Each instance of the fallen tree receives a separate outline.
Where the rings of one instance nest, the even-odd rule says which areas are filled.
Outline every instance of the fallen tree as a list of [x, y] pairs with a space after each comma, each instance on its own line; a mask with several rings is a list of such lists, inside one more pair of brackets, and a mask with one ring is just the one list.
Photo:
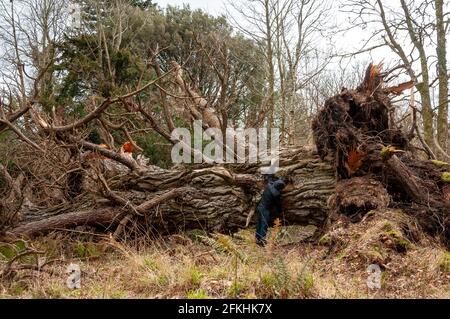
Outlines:
[[[387, 73], [381, 73], [381, 66], [370, 65], [362, 84], [354, 90], [343, 89], [341, 93], [328, 99], [316, 116], [312, 124], [316, 147], [286, 149], [281, 152], [279, 176], [290, 180], [290, 185], [283, 193], [283, 219], [286, 224], [294, 224], [323, 226], [331, 212], [348, 215], [355, 222], [371, 209], [398, 208], [415, 217], [424, 230], [448, 243], [450, 238], [449, 197], [444, 175], [448, 164], [419, 159], [411, 142], [414, 136], [421, 137], [416, 122], [412, 126], [413, 130], [407, 133], [397, 127], [390, 96], [414, 85], [411, 81], [395, 87], [386, 87], [383, 81]], [[229, 232], [252, 225], [255, 221], [254, 209], [266, 182], [259, 169], [269, 163], [176, 166], [171, 169], [159, 168], [99, 145], [88, 142], [73, 135], [73, 131], [100, 117], [109, 103], [118, 103], [149, 120], [152, 128], [164, 136], [171, 137], [143, 107], [128, 100], [133, 94], [138, 94], [143, 89], [138, 89], [131, 93], [114, 99], [108, 99], [84, 118], [70, 125], [54, 126], [37, 113], [32, 113], [34, 121], [40, 125], [43, 131], [61, 142], [75, 144], [75, 154], [82, 150], [81, 159], [84, 169], [67, 174], [76, 200], [56, 207], [38, 207], [8, 204], [8, 216], [14, 216], [14, 210], [19, 210], [19, 218], [14, 218], [7, 231], [12, 236], [35, 236], [53, 231], [86, 225], [98, 227], [119, 237], [134, 230], [159, 234], [198, 228], [208, 231]], [[13, 191], [9, 193], [8, 203], [25, 202], [23, 192]], [[204, 101], [194, 94], [190, 111], [202, 109]], [[9, 185], [17, 185], [23, 182], [8, 177]], [[191, 88], [184, 82], [179, 85], [190, 92]], [[194, 119], [201, 118], [201, 112], [195, 112]], [[413, 119], [416, 111], [412, 105]], [[430, 149], [423, 144], [425, 151]], [[205, 129], [210, 127], [207, 121]]]
[[[172, 145], [186, 142], [172, 138], [170, 131], [173, 125], [170, 115], [177, 110], [169, 104], [169, 100], [177, 100], [185, 107], [177, 115], [185, 117], [187, 126], [195, 120], [202, 120], [202, 129], [205, 134], [209, 128], [226, 130], [226, 122], [219, 117], [211, 105], [186, 78], [180, 65], [172, 60], [171, 67], [165, 74], [158, 70], [157, 77], [144, 84], [139, 83], [135, 89], [116, 97], [100, 98], [94, 95], [88, 112], [83, 117], [70, 120], [63, 112], [44, 113], [34, 98], [26, 101], [29, 105], [27, 112], [34, 133], [33, 140], [22, 134], [18, 134], [24, 149], [29, 148], [20, 158], [21, 162], [29, 158], [23, 165], [31, 176], [24, 192], [8, 192], [8, 202], [18, 203], [0, 212], [0, 234], [9, 234], [15, 236], [33, 236], [59, 230], [86, 225], [99, 227], [103, 231], [113, 232], [116, 237], [137, 229], [160, 233], [197, 228], [212, 231], [230, 232], [255, 223], [254, 209], [266, 182], [258, 169], [271, 163], [221, 165], [193, 167], [189, 165], [163, 169], [148, 164], [141, 158], [133, 156], [116, 147], [116, 137], [126, 138], [130, 146], [140, 149], [133, 139], [132, 129], [138, 134], [143, 131], [152, 130]], [[314, 149], [299, 148], [282, 151], [279, 174], [291, 180], [290, 188], [284, 194], [284, 219], [286, 223], [294, 223], [322, 225], [328, 216], [327, 200], [334, 191], [334, 174], [330, 165], [321, 161]], [[167, 109], [162, 117], [153, 111], [154, 101], [148, 97], [151, 86], [157, 86], [161, 92], [161, 105]], [[99, 132], [104, 143], [98, 144], [88, 139], [92, 132]], [[161, 86], [166, 78], [173, 78], [170, 85]], [[257, 127], [264, 118], [263, 113], [261, 119], [251, 127]], [[151, 53], [157, 68], [159, 61]], [[131, 119], [142, 128], [137, 130]]]
[[[259, 165], [234, 164], [193, 169], [189, 168], [166, 170], [150, 166], [137, 172], [129, 172], [115, 176], [107, 182], [102, 178], [97, 180], [100, 191], [89, 201], [82, 206], [90, 208], [77, 211], [75, 207], [65, 207], [50, 216], [36, 212], [23, 212], [23, 222], [11, 230], [9, 234], [31, 236], [83, 225], [99, 226], [113, 231], [115, 236], [119, 236], [129, 226], [140, 225], [150, 232], [161, 233], [200, 228], [207, 231], [230, 232], [253, 224], [255, 220], [254, 210], [265, 181], [259, 171]], [[290, 179], [290, 185], [283, 195], [284, 199], [283, 216], [286, 223], [321, 226], [328, 216], [327, 200], [334, 192], [335, 181], [332, 167], [322, 161], [313, 149], [299, 148], [283, 152], [280, 161], [281, 169], [277, 174]]]

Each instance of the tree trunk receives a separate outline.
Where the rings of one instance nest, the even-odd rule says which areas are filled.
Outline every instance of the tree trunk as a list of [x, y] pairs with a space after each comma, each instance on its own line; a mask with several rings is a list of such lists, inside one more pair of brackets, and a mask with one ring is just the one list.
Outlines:
[[434, 119], [430, 93], [430, 85], [428, 61], [427, 56], [422, 38], [418, 36], [414, 26], [414, 23], [409, 10], [408, 6], [404, 0], [400, 0], [405, 17], [408, 33], [413, 44], [419, 53], [420, 62], [422, 74], [422, 83], [416, 86], [421, 96], [423, 125], [424, 129], [424, 136], [426, 143], [430, 146], [434, 145], [434, 140], [433, 119]]
[[[231, 165], [189, 169], [185, 168], [167, 170], [151, 167], [138, 173], [128, 173], [115, 176], [107, 182], [114, 195], [107, 199], [97, 200], [97, 204], [92, 209], [69, 212], [41, 220], [27, 222], [26, 215], [23, 223], [10, 231], [14, 235], [34, 236], [38, 234], [44, 234], [56, 229], [71, 228], [82, 225], [99, 226], [113, 230], [117, 227], [130, 227], [129, 221], [134, 220], [148, 231], [160, 233], [166, 233], [199, 228], [207, 231], [230, 232], [253, 225], [256, 221], [255, 208], [266, 182], [258, 170], [263, 164], [229, 164]], [[302, 148], [282, 152], [280, 159], [280, 171], [276, 174], [290, 181], [283, 194], [283, 221], [289, 224], [322, 225], [328, 216], [327, 199], [334, 193], [335, 187], [334, 171], [330, 165], [322, 162], [314, 150]], [[119, 198], [123, 199], [124, 205], [119, 205]]]
[[271, 130], [274, 124], [274, 118], [275, 96], [274, 98], [275, 90], [275, 76], [274, 61], [273, 42], [272, 44], [273, 38], [271, 27], [273, 22], [271, 19], [271, 13], [270, 2], [267, 0], [264, 1], [265, 19], [265, 33], [266, 49], [265, 47], [266, 54], [266, 58], [268, 65], [268, 102], [267, 104], [269, 113], [267, 123], [267, 127]]
[[437, 126], [437, 135], [438, 141], [443, 150], [447, 152], [448, 128], [448, 82], [446, 53], [446, 41], [445, 26], [443, 11], [443, 0], [436, 0], [435, 6], [436, 8], [436, 20], [437, 40], [437, 44], [436, 48], [438, 61], [439, 91], [439, 100]]

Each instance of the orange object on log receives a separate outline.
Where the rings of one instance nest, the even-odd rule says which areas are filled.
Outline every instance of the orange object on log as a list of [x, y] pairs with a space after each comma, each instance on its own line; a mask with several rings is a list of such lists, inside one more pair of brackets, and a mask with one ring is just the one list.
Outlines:
[[366, 153], [361, 151], [359, 151], [357, 147], [353, 146], [348, 155], [346, 166], [349, 174], [352, 175], [362, 166], [363, 160], [366, 155]]
[[132, 153], [134, 151], [134, 147], [132, 143], [129, 141], [125, 142], [122, 146], [123, 152], [128, 153]]

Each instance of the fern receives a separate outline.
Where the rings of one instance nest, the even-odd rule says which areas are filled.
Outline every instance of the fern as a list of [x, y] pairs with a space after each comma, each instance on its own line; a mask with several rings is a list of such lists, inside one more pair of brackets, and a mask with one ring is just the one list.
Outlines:
[[303, 266], [300, 272], [299, 272], [295, 281], [292, 288], [294, 294], [301, 294], [306, 297], [310, 297], [312, 293], [312, 289], [314, 285], [314, 277], [307, 269], [308, 264], [310, 260], [309, 258], [306, 263]]
[[279, 257], [271, 262], [271, 272], [262, 276], [261, 279], [262, 283], [268, 288], [271, 296], [275, 296], [283, 298], [287, 298], [290, 294], [292, 282], [290, 273], [283, 258]]
[[280, 290], [284, 288], [284, 289], [289, 288], [290, 280], [291, 282], [291, 277], [285, 262], [286, 261], [280, 257], [275, 260], [274, 265], [274, 273], [276, 281], [276, 285]]
[[272, 253], [275, 245], [275, 243], [281, 231], [281, 221], [279, 218], [276, 218], [275, 222], [274, 220], [274, 226], [270, 234], [270, 237], [268, 243], [268, 247], [269, 253]]
[[230, 237], [225, 235], [219, 234], [212, 234], [211, 237], [203, 236], [198, 236], [202, 241], [213, 248], [217, 251], [226, 253], [233, 257], [233, 261], [234, 281], [231, 291], [235, 299], [240, 290], [238, 287], [240, 287], [238, 280], [238, 262], [239, 260], [245, 264], [247, 260], [247, 257], [232, 241]]

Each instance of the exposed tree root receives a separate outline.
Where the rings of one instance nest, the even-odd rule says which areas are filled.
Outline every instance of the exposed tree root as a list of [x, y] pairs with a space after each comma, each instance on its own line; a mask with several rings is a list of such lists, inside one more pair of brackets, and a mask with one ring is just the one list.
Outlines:
[[[347, 215], [362, 214], [374, 208], [382, 208], [387, 206], [404, 208], [406, 212], [416, 217], [423, 229], [435, 236], [442, 238], [446, 243], [450, 243], [450, 202], [446, 193], [445, 183], [441, 177], [446, 168], [433, 165], [431, 161], [416, 159], [410, 150], [409, 139], [401, 130], [397, 128], [393, 119], [393, 106], [388, 95], [393, 92], [391, 88], [385, 88], [383, 81], [385, 74], [381, 73], [380, 66], [370, 65], [363, 83], [355, 90], [344, 89], [341, 93], [327, 100], [324, 106], [313, 121], [313, 130], [318, 151], [322, 159], [333, 163], [338, 181], [336, 197], [330, 202], [334, 211]], [[411, 87], [405, 84], [394, 88]]]

